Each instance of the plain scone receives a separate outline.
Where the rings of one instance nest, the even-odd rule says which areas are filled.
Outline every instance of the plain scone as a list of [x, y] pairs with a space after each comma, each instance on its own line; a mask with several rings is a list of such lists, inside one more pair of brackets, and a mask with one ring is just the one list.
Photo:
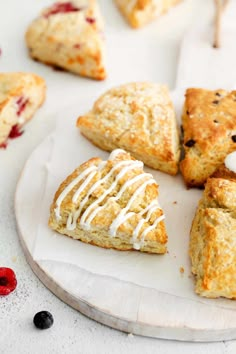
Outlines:
[[173, 105], [171, 101], [168, 89], [165, 85], [143, 82], [131, 83], [110, 89], [95, 102], [91, 111], [77, 119], [77, 125], [84, 136], [97, 146], [104, 150], [109, 151], [118, 148], [124, 149], [128, 151], [136, 158], [142, 161], [148, 166], [161, 171], [174, 175], [178, 172], [178, 165], [180, 156], [179, 135]]
[[0, 73], [0, 145], [4, 146], [6, 143], [9, 136], [11, 137], [14, 132], [18, 130], [33, 117], [36, 111], [42, 104], [44, 102], [46, 90], [46, 85], [44, 79], [35, 74], [19, 72], [14, 73]]
[[104, 26], [102, 17], [96, 0], [73, 0], [71, 1], [60, 1], [48, 8], [44, 9], [39, 17], [32, 22], [27, 31], [25, 36], [30, 56], [34, 59], [38, 60], [46, 64], [64, 69], [79, 75], [99, 80], [103, 80], [106, 76], [105, 61]]
[[200, 202], [192, 225], [190, 245], [190, 255], [192, 263], [192, 271], [196, 276], [196, 293], [202, 296], [212, 298], [223, 297], [236, 299], [236, 173], [231, 172], [223, 165], [212, 177], [208, 178], [204, 192], [203, 197]]
[[172, 7], [178, 3], [183, 0], [125, 0], [114, 0], [117, 6], [128, 22], [133, 28], [137, 28], [141, 27], [150, 22], [154, 19], [168, 11]]
[[103, 161], [99, 158], [93, 158], [78, 167], [60, 186], [55, 195], [54, 200], [51, 206], [49, 224], [50, 228], [64, 235], [95, 245], [106, 248], [113, 248], [119, 250], [130, 250], [134, 249], [152, 253], [166, 253], [167, 236], [164, 221], [164, 214], [158, 202], [158, 185], [150, 174], [143, 172], [143, 162], [136, 160], [123, 150], [113, 150], [107, 161]]
[[186, 97], [182, 119], [183, 123], [184, 143], [185, 156], [180, 165], [180, 169], [184, 178], [187, 187], [203, 187], [208, 177], [213, 174], [222, 163], [228, 154], [236, 149], [236, 91], [229, 92], [222, 90], [213, 91], [196, 88], [191, 88], [186, 91]]

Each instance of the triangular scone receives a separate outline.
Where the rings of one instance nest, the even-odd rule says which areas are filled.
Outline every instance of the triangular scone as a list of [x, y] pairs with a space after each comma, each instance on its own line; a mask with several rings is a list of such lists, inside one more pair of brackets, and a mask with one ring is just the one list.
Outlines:
[[115, 0], [116, 3], [121, 12], [132, 27], [137, 28], [141, 27], [150, 22], [167, 11], [173, 6], [183, 0]]
[[180, 168], [184, 178], [185, 182], [188, 187], [202, 187], [208, 178], [223, 162], [227, 154], [236, 150], [236, 91], [229, 92], [222, 90], [213, 91], [195, 88], [191, 88], [186, 91], [186, 97], [182, 119], [183, 121], [184, 143], [185, 156], [183, 160], [180, 164]]
[[158, 186], [151, 174], [143, 172], [143, 163], [132, 158], [129, 154], [122, 150], [114, 150], [106, 162], [98, 158], [93, 158], [81, 165], [61, 184], [55, 195], [50, 214], [49, 226], [60, 233], [82, 241], [106, 248], [112, 248], [120, 250], [129, 250], [133, 249], [153, 253], [166, 253], [167, 238], [164, 221], [164, 214], [158, 202]]
[[8, 137], [14, 138], [20, 135], [20, 128], [29, 120], [30, 120], [36, 111], [41, 105], [45, 99], [46, 85], [44, 80], [40, 77], [34, 74], [28, 73], [20, 73], [0, 73], [0, 147], [5, 147]]
[[152, 83], [141, 82], [137, 83], [131, 83], [110, 89], [96, 101], [91, 111], [77, 119], [77, 125], [81, 131], [81, 133], [96, 145], [104, 150], [111, 151], [116, 148], [124, 149], [128, 151], [136, 158], [141, 160], [148, 166], [173, 175], [177, 173], [180, 153], [179, 144], [179, 138], [174, 109], [166, 86]]
[[26, 36], [26, 41], [31, 57], [46, 64], [59, 67], [77, 74], [99, 80], [103, 80], [106, 76], [104, 60], [104, 36], [103, 31], [104, 27], [103, 22], [98, 5], [96, 0], [72, 0], [70, 1], [59, 1], [50, 7], [44, 10], [38, 18], [32, 22], [27, 31]]
[[234, 172], [223, 166], [212, 177], [208, 178], [203, 196], [200, 202], [192, 225], [190, 247], [190, 255], [192, 263], [192, 271], [196, 276], [196, 292], [202, 296], [213, 298], [219, 297], [236, 298], [236, 152], [232, 152], [226, 159], [226, 167], [228, 159], [234, 157]]

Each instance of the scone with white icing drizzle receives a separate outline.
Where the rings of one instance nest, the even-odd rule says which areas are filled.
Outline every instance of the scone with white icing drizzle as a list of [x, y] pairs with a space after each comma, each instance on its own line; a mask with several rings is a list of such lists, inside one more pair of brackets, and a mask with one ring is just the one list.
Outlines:
[[130, 152], [134, 157], [144, 162], [147, 166], [167, 173], [173, 175], [177, 174], [180, 155], [179, 134], [176, 121], [174, 109], [169, 93], [168, 88], [164, 85], [146, 82], [139, 82], [122, 85], [111, 89], [101, 96], [94, 104], [92, 109], [86, 114], [78, 118], [77, 125], [83, 135], [97, 146], [105, 150], [110, 151], [120, 148]]
[[26, 33], [26, 43], [29, 49], [29, 53], [31, 57], [44, 63], [50, 65], [64, 69], [79, 75], [99, 80], [103, 80], [106, 76], [105, 59], [104, 25], [97, 0], [69, 0], [71, 1], [60, 0], [44, 10], [30, 25]]
[[203, 197], [200, 201], [192, 226], [190, 244], [190, 255], [192, 263], [192, 271], [196, 276], [196, 292], [202, 296], [213, 298], [222, 297], [236, 299], [236, 151], [228, 155], [225, 160], [225, 164], [220, 167], [207, 181], [204, 192]]
[[115, 0], [116, 3], [121, 12], [125, 17], [128, 22], [132, 27], [137, 28], [141, 27], [148, 23], [159, 16], [163, 14], [171, 8], [182, 0]]
[[55, 195], [50, 211], [49, 227], [60, 233], [81, 241], [106, 248], [113, 248], [119, 250], [130, 250], [134, 249], [151, 253], [166, 253], [167, 236], [164, 221], [164, 213], [158, 202], [158, 185], [152, 175], [143, 171], [143, 162], [134, 159], [128, 152], [118, 149], [112, 152], [106, 162], [98, 158], [92, 158], [77, 168], [60, 186]]
[[6, 147], [8, 137], [13, 138], [21, 135], [20, 128], [32, 118], [36, 111], [42, 104], [44, 102], [46, 91], [46, 84], [43, 78], [31, 73], [17, 72], [11, 73], [0, 73], [0, 147]]

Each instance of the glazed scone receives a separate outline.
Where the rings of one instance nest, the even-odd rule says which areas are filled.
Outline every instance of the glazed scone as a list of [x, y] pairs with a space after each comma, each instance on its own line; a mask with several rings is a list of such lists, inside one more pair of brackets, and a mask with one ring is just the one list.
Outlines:
[[190, 255], [192, 263], [192, 271], [196, 276], [196, 291], [199, 295], [212, 298], [221, 297], [236, 299], [236, 152], [233, 152], [234, 156], [234, 160], [235, 172], [223, 166], [211, 177], [207, 181], [203, 196], [199, 204], [192, 226], [190, 244]]
[[213, 91], [195, 88], [191, 88], [186, 91], [186, 96], [182, 119], [183, 123], [184, 143], [185, 156], [179, 165], [185, 182], [188, 187], [203, 187], [207, 179], [224, 161], [226, 155], [236, 149], [236, 91], [229, 92], [222, 90]]
[[99, 158], [93, 158], [78, 167], [60, 186], [56, 193], [51, 207], [49, 223], [50, 228], [60, 233], [91, 244], [106, 248], [113, 248], [119, 250], [130, 250], [134, 249], [152, 253], [166, 253], [167, 236], [164, 221], [164, 215], [158, 201], [158, 186], [151, 174], [143, 172], [143, 163], [134, 159], [125, 151], [118, 149], [112, 152], [107, 161], [103, 161]]
[[15, 137], [20, 134], [20, 128], [31, 119], [35, 112], [42, 104], [44, 102], [46, 90], [46, 85], [44, 79], [34, 74], [18, 72], [16, 73], [0, 73], [0, 146], [5, 147], [8, 137]]
[[174, 109], [166, 86], [152, 83], [141, 82], [137, 83], [131, 83], [110, 89], [96, 101], [91, 111], [77, 119], [77, 124], [82, 134], [98, 147], [108, 151], [118, 148], [124, 149], [128, 151], [136, 158], [141, 160], [148, 166], [161, 171], [174, 175], [177, 173], [180, 153], [179, 142], [179, 134], [176, 121]]
[[46, 64], [62, 68], [79, 75], [99, 80], [103, 80], [106, 76], [105, 63], [105, 47], [103, 35], [104, 26], [98, 5], [96, 0], [73, 0], [68, 2], [64, 1], [60, 1], [48, 8], [43, 10], [40, 16], [32, 22], [27, 31], [25, 36], [30, 56], [34, 59], [38, 60]]
[[115, 0], [117, 6], [128, 22], [133, 28], [137, 28], [141, 27], [150, 22], [154, 19], [163, 14], [171, 8], [182, 0]]

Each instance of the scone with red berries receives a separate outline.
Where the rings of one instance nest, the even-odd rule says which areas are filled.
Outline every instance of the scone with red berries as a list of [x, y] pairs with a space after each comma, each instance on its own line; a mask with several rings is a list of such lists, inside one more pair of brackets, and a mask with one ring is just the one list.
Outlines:
[[168, 11], [171, 7], [183, 0], [115, 0], [116, 3], [121, 12], [124, 16], [128, 22], [133, 28], [137, 28], [141, 27], [150, 22], [154, 19]]
[[21, 135], [20, 129], [26, 122], [30, 120], [36, 111], [41, 105], [45, 99], [46, 85], [44, 79], [34, 74], [28, 73], [20, 73], [0, 73], [0, 147], [6, 147], [6, 145], [8, 138], [13, 138]]
[[103, 30], [104, 30], [103, 20], [96, 0], [72, 0], [70, 1], [59, 1], [42, 11], [41, 15], [32, 22], [26, 33], [26, 42], [29, 49], [29, 53], [31, 57], [44, 63], [64, 69], [79, 75], [99, 80], [104, 80], [106, 76], [105, 63], [104, 65], [105, 50]]

